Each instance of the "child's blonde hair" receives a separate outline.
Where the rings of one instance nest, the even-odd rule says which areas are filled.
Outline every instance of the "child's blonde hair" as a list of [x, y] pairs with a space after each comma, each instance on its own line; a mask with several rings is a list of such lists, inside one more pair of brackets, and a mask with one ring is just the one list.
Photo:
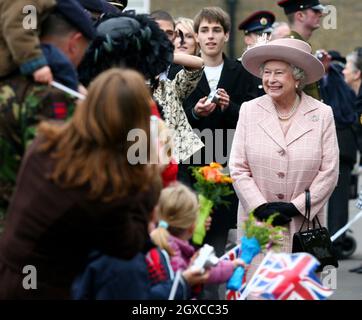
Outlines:
[[[163, 222], [151, 233], [151, 237], [154, 243], [162, 249], [165, 249], [169, 255], [175, 255], [171, 247], [170, 247], [168, 239], [170, 234], [176, 237], [178, 237], [196, 222], [199, 209], [198, 200], [196, 194], [187, 187], [181, 183], [177, 182], [163, 189], [160, 197], [157, 212], [159, 221]], [[163, 223], [164, 221], [169, 225], [166, 229]]]

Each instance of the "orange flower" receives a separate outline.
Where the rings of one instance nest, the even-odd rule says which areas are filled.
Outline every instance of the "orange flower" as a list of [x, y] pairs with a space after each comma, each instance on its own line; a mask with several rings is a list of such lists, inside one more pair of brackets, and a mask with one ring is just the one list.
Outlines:
[[221, 181], [221, 173], [216, 169], [209, 167], [204, 167], [202, 172], [204, 177], [206, 181], [212, 182], [216, 182], [217, 183]]
[[227, 176], [223, 176], [222, 179], [222, 181], [220, 182], [225, 183], [232, 183], [233, 182], [232, 178], [231, 178]]
[[211, 162], [209, 166], [212, 168], [217, 169], [221, 169], [224, 167], [220, 166], [222, 165], [216, 162]]
[[196, 179], [195, 188], [199, 194], [208, 199], [211, 200], [214, 205], [225, 205], [229, 203], [229, 201], [223, 199], [234, 192], [230, 186], [232, 180], [229, 175], [222, 172], [223, 167], [218, 163], [214, 162], [209, 165], [201, 167], [192, 167], [193, 175]]

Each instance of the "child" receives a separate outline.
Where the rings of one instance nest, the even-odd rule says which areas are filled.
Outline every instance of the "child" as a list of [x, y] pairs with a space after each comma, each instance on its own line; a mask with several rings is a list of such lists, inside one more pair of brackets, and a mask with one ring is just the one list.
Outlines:
[[[16, 1], [10, 0], [1, 0], [0, 5], [0, 15], [1, 13], [0, 26], [1, 30], [0, 35], [0, 77], [4, 77], [12, 73], [19, 67], [20, 71], [23, 75], [32, 75], [36, 82], [45, 83], [50, 83], [53, 79], [53, 75], [46, 59], [41, 49], [39, 38], [39, 31], [38, 26], [45, 18], [50, 11], [56, 6], [56, 0], [31, 0], [33, 1], [23, 0]], [[34, 6], [36, 9], [37, 24], [36, 29], [25, 29], [23, 23], [26, 16], [22, 10], [29, 4]]]
[[[149, 239], [143, 249], [136, 256], [129, 260], [121, 259], [95, 251], [91, 253], [86, 268], [75, 279], [72, 285], [71, 292], [71, 298], [75, 300], [168, 300], [175, 276], [171, 266], [169, 257], [167, 253], [159, 248]], [[199, 271], [188, 268], [182, 272], [182, 275], [175, 294], [175, 300], [186, 300], [191, 298], [191, 293], [190, 286], [198, 284], [204, 283], [208, 277], [208, 273], [200, 274]], [[148, 226], [148, 232], [154, 230], [157, 219], [156, 211], [153, 209]]]
[[[160, 221], [158, 228], [154, 229], [151, 234], [152, 241], [163, 249], [165, 249], [171, 258], [171, 265], [174, 271], [186, 269], [190, 264], [195, 253], [194, 247], [187, 241], [191, 239], [196, 223], [199, 207], [196, 195], [189, 189], [181, 183], [174, 183], [174, 184], [162, 190], [158, 207], [158, 217]], [[224, 283], [230, 278], [235, 268], [239, 266], [246, 266], [240, 258], [233, 261], [220, 261], [217, 266], [210, 268], [207, 283]]]

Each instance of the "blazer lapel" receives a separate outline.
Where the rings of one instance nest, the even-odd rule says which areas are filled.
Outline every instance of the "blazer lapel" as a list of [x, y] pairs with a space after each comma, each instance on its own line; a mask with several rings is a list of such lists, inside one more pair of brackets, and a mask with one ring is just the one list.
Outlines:
[[228, 88], [229, 90], [225, 90], [230, 92], [230, 87], [231, 88], [232, 88], [234, 83], [234, 79], [237, 74], [232, 70], [235, 69], [235, 66], [232, 60], [231, 60], [224, 55], [224, 64], [220, 78], [217, 88]]
[[200, 80], [198, 84], [197, 88], [202, 92], [203, 96], [208, 96], [210, 92], [210, 88], [207, 80], [205, 72], [203, 72], [202, 78]]
[[273, 141], [285, 150], [287, 145], [286, 144], [285, 138], [275, 111], [272, 101], [270, 97], [265, 95], [259, 99], [258, 105], [263, 108], [267, 112], [265, 113], [266, 117], [262, 120], [258, 124]]
[[302, 93], [302, 97], [298, 112], [296, 113], [291, 126], [287, 133], [286, 137], [286, 141], [287, 147], [296, 140], [305, 134], [313, 129], [313, 121], [319, 121], [318, 115], [310, 115], [309, 113], [318, 107], [312, 106], [311, 102], [309, 98], [306, 94]]
[[[230, 89], [234, 83], [234, 78], [237, 74], [231, 70], [235, 69], [235, 64], [234, 66], [233, 61], [228, 58], [224, 55], [223, 56], [224, 60], [224, 64], [219, 81], [217, 87], [218, 88], [228, 88]], [[202, 95], [208, 96], [210, 92], [210, 88], [205, 74], [204, 72], [200, 81], [199, 80], [198, 89], [204, 94]]]

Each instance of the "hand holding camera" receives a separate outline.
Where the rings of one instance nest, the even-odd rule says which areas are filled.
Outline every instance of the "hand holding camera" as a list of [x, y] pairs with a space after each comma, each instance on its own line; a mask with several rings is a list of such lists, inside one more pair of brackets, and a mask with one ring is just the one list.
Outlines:
[[327, 51], [323, 49], [320, 49], [316, 51], [315, 56], [317, 58], [321, 61], [324, 67], [326, 72], [328, 72], [329, 66], [331, 62], [332, 58]]
[[195, 114], [199, 117], [205, 117], [209, 116], [215, 109], [217, 105], [218, 106], [222, 109], [220, 110], [223, 111], [229, 106], [230, 102], [230, 98], [226, 91], [221, 88], [216, 89], [218, 90], [211, 91], [208, 97], [201, 98], [195, 106], [194, 109]]
[[230, 98], [228, 94], [224, 89], [220, 88], [219, 87], [216, 91], [216, 92], [213, 97], [216, 105], [220, 106], [221, 110], [222, 111], [223, 111], [229, 106], [230, 102]]
[[207, 103], [208, 97], [203, 97], [205, 98], [201, 98], [195, 106], [194, 109], [195, 114], [199, 117], [206, 117], [210, 115], [215, 109], [216, 108], [216, 104], [214, 103]]
[[218, 93], [218, 89], [215, 90], [210, 92], [209, 96], [208, 97], [206, 102], [209, 103], [213, 103], [217, 105], [219, 104], [220, 96]]
[[206, 269], [217, 265], [220, 259], [216, 257], [215, 252], [213, 247], [207, 244], [206, 244], [199, 250], [199, 254], [193, 262], [191, 266], [192, 270], [200, 270], [201, 273], [204, 273]]
[[203, 284], [207, 282], [209, 278], [209, 273], [208, 271], [203, 273], [201, 271], [191, 267], [188, 268], [182, 272], [182, 275], [186, 282], [191, 286], [199, 284]]

